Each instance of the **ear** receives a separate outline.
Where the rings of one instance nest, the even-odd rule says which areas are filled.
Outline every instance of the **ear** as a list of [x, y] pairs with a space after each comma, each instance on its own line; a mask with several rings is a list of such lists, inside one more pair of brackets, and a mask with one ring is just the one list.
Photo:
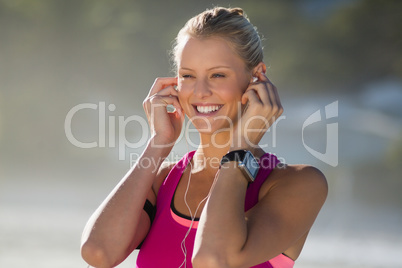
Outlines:
[[260, 62], [257, 66], [253, 68], [253, 72], [253, 76], [255, 76], [254, 74], [259, 73], [264, 73], [265, 75], [266, 71], [266, 66], [264, 62]]
[[253, 83], [258, 81], [258, 75], [256, 74], [260, 73], [264, 73], [265, 75], [266, 71], [266, 65], [262, 62], [260, 62], [257, 66], [253, 68], [251, 75], [250, 83]]

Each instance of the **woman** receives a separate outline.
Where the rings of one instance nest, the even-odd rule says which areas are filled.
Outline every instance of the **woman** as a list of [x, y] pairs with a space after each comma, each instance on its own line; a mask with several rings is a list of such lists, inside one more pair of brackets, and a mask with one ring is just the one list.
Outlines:
[[[213, 8], [189, 20], [177, 36], [174, 54], [178, 77], [156, 79], [144, 103], [152, 135], [137, 165], [133, 167], [91, 217], [84, 231], [82, 241], [82, 256], [93, 267], [112, 267], [118, 265], [137, 247], [141, 247], [137, 260], [138, 267], [292, 267], [300, 253], [309, 231], [327, 196], [327, 186], [325, 178], [321, 172], [310, 166], [280, 164], [276, 157], [264, 151], [257, 145], [265, 132], [283, 112], [276, 88], [267, 78], [260, 39], [255, 29], [240, 9]], [[178, 163], [161, 164], [170, 152], [181, 131], [185, 114], [199, 131], [200, 143], [196, 151], [187, 153]], [[173, 105], [176, 109], [172, 112], [167, 112], [167, 105]], [[144, 161], [153, 165], [141, 166]]]

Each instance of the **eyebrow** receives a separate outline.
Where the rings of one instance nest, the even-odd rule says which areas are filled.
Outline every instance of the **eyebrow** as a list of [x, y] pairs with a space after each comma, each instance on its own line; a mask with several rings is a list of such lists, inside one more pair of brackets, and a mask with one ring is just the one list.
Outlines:
[[[227, 69], [231, 69], [231, 67], [229, 66], [225, 66], [221, 65], [223, 66], [215, 66], [208, 69], [207, 69], [208, 71], [216, 69], [224, 68]], [[185, 67], [180, 67], [180, 69], [185, 70], [194, 71], [193, 69]]]

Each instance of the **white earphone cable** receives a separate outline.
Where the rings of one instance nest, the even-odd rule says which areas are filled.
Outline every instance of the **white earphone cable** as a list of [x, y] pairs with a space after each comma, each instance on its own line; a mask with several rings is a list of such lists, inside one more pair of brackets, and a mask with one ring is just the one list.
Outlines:
[[[181, 268], [184, 264], [184, 268], [186, 268], [187, 262], [187, 249], [185, 243], [186, 239], [190, 233], [191, 230], [193, 226], [195, 219], [195, 217], [202, 203], [210, 197], [213, 188], [216, 182], [216, 179], [218, 175], [219, 171], [215, 174], [215, 177], [212, 185], [206, 197], [200, 201], [193, 215], [191, 211], [190, 207], [187, 201], [187, 196], [191, 180], [191, 176], [193, 167], [191, 162], [192, 161], [188, 159], [189, 156], [187, 155], [188, 162], [190, 166], [190, 170], [189, 177], [184, 197], [184, 202], [189, 212], [191, 218], [191, 222], [189, 228], [186, 233], [181, 243], [181, 249], [183, 253], [184, 257], [182, 264], [178, 267]], [[187, 139], [185, 139], [186, 142], [187, 152], [189, 152], [189, 148]]]

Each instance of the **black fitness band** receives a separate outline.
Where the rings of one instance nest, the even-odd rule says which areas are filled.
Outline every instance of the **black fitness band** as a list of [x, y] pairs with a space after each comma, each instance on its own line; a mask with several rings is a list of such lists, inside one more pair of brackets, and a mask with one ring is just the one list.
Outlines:
[[[156, 208], [147, 198], [146, 200], [143, 209], [148, 215], [150, 219], [152, 226], [153, 221], [155, 217], [156, 212]], [[143, 243], [143, 240], [137, 247], [136, 249], [140, 249]]]

